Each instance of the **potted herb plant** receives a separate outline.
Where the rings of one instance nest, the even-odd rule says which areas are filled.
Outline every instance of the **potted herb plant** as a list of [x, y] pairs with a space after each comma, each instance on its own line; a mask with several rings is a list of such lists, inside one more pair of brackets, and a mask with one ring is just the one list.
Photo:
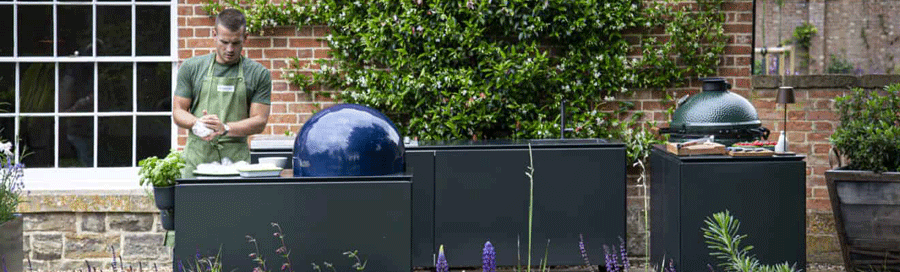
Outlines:
[[172, 215], [174, 206], [174, 190], [175, 180], [181, 177], [181, 169], [186, 165], [181, 151], [171, 150], [169, 154], [164, 158], [160, 159], [155, 156], [144, 159], [139, 162], [140, 169], [138, 173], [140, 178], [139, 182], [141, 186], [152, 185], [154, 193], [154, 198], [157, 208], [161, 210], [161, 217], [164, 228], [170, 230], [174, 228], [172, 219]]
[[21, 179], [23, 175], [23, 164], [19, 163], [16, 159], [12, 150], [12, 143], [0, 140], [0, 175], [0, 265], [2, 265], [4, 271], [22, 271], [23, 249], [23, 220], [21, 215], [16, 213], [18, 205], [24, 200], [22, 194], [24, 185]]
[[[861, 89], [853, 89], [850, 93], [834, 100], [840, 115], [840, 124], [831, 137], [833, 147], [832, 152], [836, 156], [839, 168], [826, 171], [826, 179], [845, 265], [848, 271], [869, 270], [900, 270], [900, 216], [900, 165], [900, 92], [900, 84], [887, 85], [882, 91], [869, 91]], [[845, 167], [841, 158], [846, 158], [849, 162]]]

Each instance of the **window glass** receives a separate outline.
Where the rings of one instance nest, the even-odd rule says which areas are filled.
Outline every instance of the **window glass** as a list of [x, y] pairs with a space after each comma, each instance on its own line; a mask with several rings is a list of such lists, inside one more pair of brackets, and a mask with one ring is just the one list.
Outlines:
[[53, 112], [54, 108], [55, 79], [55, 65], [52, 63], [20, 63], [20, 108], [22, 113], [30, 113]]
[[21, 117], [19, 138], [21, 139], [20, 146], [20, 154], [29, 154], [23, 158], [23, 162], [29, 167], [54, 167], [54, 153], [55, 148], [54, 141], [54, 131], [51, 129], [55, 127], [54, 117]]
[[136, 27], [136, 56], [162, 56], [170, 54], [170, 29], [169, 25], [170, 19], [170, 8], [167, 6], [136, 6], [136, 13], [137, 18]]
[[93, 50], [91, 40], [93, 35], [92, 30], [92, 7], [85, 5], [59, 5], [57, 9], [57, 29], [58, 33], [57, 46], [57, 55], [61, 57], [93, 56]]
[[10, 113], [15, 111], [14, 106], [16, 102], [15, 91], [15, 63], [0, 63], [0, 113]]
[[93, 151], [93, 131], [93, 117], [60, 117], [59, 152], [59, 167], [92, 167], [94, 158]]
[[20, 5], [18, 8], [18, 48], [19, 56], [53, 56], [53, 19], [52, 6], [46, 5]]
[[156, 156], [160, 158], [165, 157], [168, 153], [171, 147], [171, 126], [172, 122], [170, 116], [137, 116], [137, 159], [140, 160], [152, 156]]
[[84, 112], [93, 112], [95, 98], [93, 97], [94, 73], [94, 67], [93, 63], [59, 63], [59, 110], [61, 113]]
[[132, 166], [132, 116], [123, 116], [121, 117], [99, 117], [98, 122], [98, 145], [97, 149], [98, 155], [98, 167], [119, 167]]
[[[97, 52], [99, 56], [131, 56], [131, 6], [97, 6], [97, 40], [98, 48]], [[164, 26], [168, 27], [168, 23]]]
[[103, 112], [128, 112], [132, 111], [132, 87], [133, 83], [132, 76], [132, 63], [98, 63], [98, 111]]
[[13, 47], [14, 49], [13, 40], [13, 5], [0, 5], [0, 25], [7, 27], [0, 27], [0, 56], [13, 56]]
[[137, 88], [138, 102], [138, 111], [171, 111], [171, 89], [172, 73], [171, 69], [172, 63], [137, 63], [138, 71], [138, 84]]
[[14, 136], [15, 135], [14, 128], [14, 117], [0, 117], [0, 139], [7, 142], [13, 142]]

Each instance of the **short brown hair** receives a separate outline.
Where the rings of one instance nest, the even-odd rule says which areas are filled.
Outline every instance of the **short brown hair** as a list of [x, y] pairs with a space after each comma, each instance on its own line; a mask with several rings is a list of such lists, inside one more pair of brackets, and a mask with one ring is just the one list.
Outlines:
[[216, 25], [220, 25], [226, 28], [231, 31], [238, 31], [246, 26], [246, 21], [245, 17], [243, 13], [233, 8], [229, 8], [225, 9], [219, 13], [216, 19]]

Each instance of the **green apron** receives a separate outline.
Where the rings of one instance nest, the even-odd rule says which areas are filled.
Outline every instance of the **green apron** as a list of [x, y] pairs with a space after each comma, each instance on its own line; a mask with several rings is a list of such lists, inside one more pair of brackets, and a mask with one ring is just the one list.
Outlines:
[[[244, 78], [243, 67], [243, 56], [239, 62], [239, 72], [237, 77], [213, 77], [215, 54], [212, 54], [212, 60], [200, 90], [200, 97], [193, 101], [191, 110], [193, 115], [199, 118], [203, 116], [203, 110], [207, 110], [207, 114], [215, 114], [224, 122], [233, 122], [249, 118], [249, 107], [247, 103], [248, 92]], [[218, 136], [209, 141], [205, 141], [188, 130], [188, 139], [183, 153], [186, 165], [182, 170], [182, 178], [194, 178], [193, 172], [198, 164], [220, 161], [227, 156], [232, 162], [245, 161], [250, 162], [249, 148], [245, 137]]]

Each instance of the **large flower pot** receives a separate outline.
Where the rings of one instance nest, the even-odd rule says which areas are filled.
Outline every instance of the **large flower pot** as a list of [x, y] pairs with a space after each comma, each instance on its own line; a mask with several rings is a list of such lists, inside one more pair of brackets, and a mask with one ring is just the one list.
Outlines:
[[886, 172], [878, 174], [870, 171], [860, 171], [837, 169], [826, 171], [825, 175], [835, 219], [835, 225], [841, 245], [846, 271], [900, 271], [900, 172]]
[[21, 215], [17, 215], [14, 219], [1, 223], [0, 224], [0, 271], [19, 272], [23, 271], [23, 261], [24, 257], [23, 248], [23, 220]]
[[163, 210], [172, 209], [174, 206], [174, 186], [168, 186], [166, 187], [154, 187], [154, 197], [155, 203], [158, 209]]

